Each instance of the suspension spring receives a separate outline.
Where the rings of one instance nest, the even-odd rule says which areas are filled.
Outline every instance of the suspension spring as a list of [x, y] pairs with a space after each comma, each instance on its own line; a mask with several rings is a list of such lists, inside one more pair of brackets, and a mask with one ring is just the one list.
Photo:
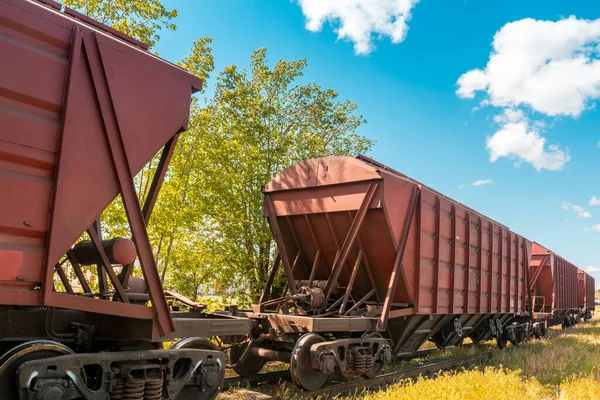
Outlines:
[[353, 352], [350, 361], [350, 367], [352, 371], [354, 371], [359, 372], [364, 370], [366, 365], [366, 360], [364, 355], [358, 352]]
[[148, 379], [145, 384], [144, 396], [144, 400], [161, 400], [163, 392], [163, 379]]
[[374, 364], [374, 360], [372, 355], [371, 354], [367, 354], [366, 356], [365, 354], [365, 368], [364, 372], [369, 372], [372, 368]]
[[128, 382], [124, 379], [120, 378], [114, 388], [110, 395], [110, 400], [144, 400], [144, 394], [145, 382], [133, 382], [135, 383]]
[[360, 347], [351, 350], [350, 354], [351, 356], [348, 362], [349, 366], [352, 371], [359, 372], [366, 372], [370, 371], [373, 365], [373, 358], [371, 354], [369, 348]]

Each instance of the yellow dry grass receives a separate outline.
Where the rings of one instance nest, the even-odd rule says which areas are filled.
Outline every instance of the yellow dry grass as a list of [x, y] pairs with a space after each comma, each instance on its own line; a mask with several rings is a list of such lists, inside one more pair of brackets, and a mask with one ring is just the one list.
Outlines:
[[596, 317], [591, 321], [563, 331], [553, 329], [545, 339], [528, 341], [518, 346], [511, 346], [503, 351], [493, 350], [492, 357], [487, 366], [482, 366], [475, 369], [442, 373], [432, 378], [422, 378], [415, 381], [405, 381], [381, 391], [353, 397], [358, 400], [394, 400], [447, 399], [451, 400], [490, 399], [544, 399], [551, 400], [600, 399], [600, 318]]

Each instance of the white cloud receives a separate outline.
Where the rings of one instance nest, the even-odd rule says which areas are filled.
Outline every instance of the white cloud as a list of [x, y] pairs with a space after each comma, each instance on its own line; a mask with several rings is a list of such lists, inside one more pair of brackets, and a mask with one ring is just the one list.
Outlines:
[[373, 42], [374, 38], [389, 37], [394, 44], [400, 43], [405, 39], [408, 29], [407, 21], [411, 20], [411, 10], [419, 0], [297, 0], [307, 20], [306, 28], [313, 32], [319, 32], [326, 20], [335, 25], [335, 30], [339, 39], [349, 40], [354, 43], [355, 54], [368, 54], [375, 49]]
[[478, 180], [472, 183], [472, 186], [477, 186], [493, 184], [495, 182], [491, 179], [481, 179], [483, 180]]
[[539, 132], [538, 128], [532, 126], [524, 114], [522, 110], [514, 109], [505, 109], [503, 114], [495, 117], [495, 122], [500, 124], [500, 129], [490, 137], [487, 138], [486, 147], [490, 154], [490, 162], [495, 162], [501, 157], [507, 157], [514, 160], [517, 167], [522, 161], [531, 163], [535, 169], [539, 171], [543, 169], [552, 170], [560, 170], [570, 159], [570, 155], [555, 145], [546, 146], [546, 140]]
[[[539, 170], [544, 169], [558, 170], [569, 160], [569, 156], [555, 146], [548, 146], [548, 151], [544, 150], [545, 141], [536, 122], [530, 123], [524, 112], [537, 112], [550, 117], [568, 116], [576, 118], [584, 111], [593, 107], [593, 101], [600, 98], [600, 19], [586, 20], [571, 17], [557, 21], [544, 21], [528, 18], [506, 24], [495, 34], [492, 45], [493, 49], [485, 68], [470, 70], [458, 78], [457, 95], [462, 98], [474, 98], [479, 91], [484, 93], [481, 106], [503, 107], [504, 113], [499, 120], [500, 128], [492, 138], [498, 135], [502, 138], [501, 143], [488, 142], [491, 162], [500, 157], [515, 157], [531, 163]], [[495, 146], [499, 146], [501, 151], [495, 151]], [[518, 141], [527, 142], [521, 145]]]
[[586, 268], [588, 272], [593, 272], [600, 271], [600, 268], [598, 268], [594, 266], [587, 266]]
[[600, 39], [600, 19], [591, 21], [571, 17], [558, 21], [540, 21], [529, 18], [506, 24], [495, 34], [493, 42], [493, 51], [485, 68], [468, 71], [459, 78], [457, 94], [461, 97], [473, 98], [477, 91], [485, 91], [490, 104], [499, 107], [528, 106], [539, 112], [552, 116], [567, 115], [577, 117], [590, 106], [589, 101], [600, 97], [600, 61], [597, 57], [600, 49], [595, 46]]
[[573, 204], [566, 202], [562, 202], [561, 207], [563, 210], [570, 211], [577, 213], [577, 218], [591, 218], [592, 214], [584, 209], [584, 208], [578, 205]]
[[465, 185], [459, 185], [457, 188], [460, 190], [464, 189], [465, 187]]
[[589, 202], [589, 205], [592, 206], [600, 206], [600, 198], [595, 197], [597, 196], [592, 196], [592, 197]]
[[597, 225], [593, 225], [590, 229], [597, 232], [600, 232], [600, 224], [595, 224]]

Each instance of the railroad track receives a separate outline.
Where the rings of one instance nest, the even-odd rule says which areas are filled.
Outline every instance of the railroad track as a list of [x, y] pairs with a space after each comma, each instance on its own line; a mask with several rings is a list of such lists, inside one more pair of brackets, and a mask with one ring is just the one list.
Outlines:
[[247, 378], [243, 378], [238, 376], [234, 377], [230, 377], [225, 379], [223, 388], [224, 390], [236, 388], [244, 388], [248, 386], [257, 386], [261, 384], [267, 383], [271, 383], [276, 382], [282, 380], [291, 380], [289, 370], [283, 370], [279, 371], [276, 371], [265, 373], [258, 374], [254, 376]]
[[[491, 352], [483, 353], [459, 359], [455, 359], [432, 363], [406, 370], [383, 374], [375, 378], [364, 380], [355, 380], [326, 387], [313, 391], [298, 392], [294, 397], [309, 398], [327, 398], [336, 396], [360, 393], [366, 391], [378, 390], [394, 384], [402, 380], [409, 379], [414, 379], [420, 376], [431, 376], [439, 372], [474, 365], [487, 359], [491, 356]], [[249, 379], [237, 377], [227, 378], [224, 385], [224, 389], [232, 389], [238, 387], [243, 388], [248, 385], [252, 386], [256, 386], [262, 383], [272, 383], [279, 380], [291, 381], [288, 370], [260, 374]], [[261, 399], [281, 399], [281, 396], [271, 396], [261, 393]], [[423, 353], [428, 353], [433, 352], [428, 349]]]
[[366, 391], [379, 390], [405, 379], [414, 379], [420, 376], [431, 376], [441, 371], [455, 369], [476, 364], [485, 360], [491, 356], [491, 352], [484, 353], [460, 359], [456, 359], [433, 363], [406, 370], [384, 374], [372, 379], [355, 381], [323, 388], [309, 392], [305, 392], [300, 396], [308, 398], [312, 398], [316, 397], [327, 398], [340, 395], [360, 393]]
[[[262, 373], [251, 377], [245, 378], [239, 376], [231, 377], [225, 379], [223, 388], [225, 390], [233, 388], [244, 388], [249, 386], [252, 387], [267, 383], [271, 383], [279, 381], [291, 381], [290, 377], [289, 370], [282, 370], [280, 371], [274, 371], [266, 373]], [[398, 360], [407, 360], [413, 358], [425, 357], [440, 351], [438, 348], [427, 348], [429, 349], [418, 350], [415, 354], [398, 357]], [[472, 346], [472, 344], [468, 344], [463, 347]]]

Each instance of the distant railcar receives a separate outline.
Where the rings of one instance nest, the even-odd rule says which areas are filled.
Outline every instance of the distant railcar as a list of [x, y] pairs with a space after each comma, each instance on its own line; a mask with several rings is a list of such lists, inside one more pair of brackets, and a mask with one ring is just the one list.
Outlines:
[[578, 268], [578, 275], [577, 292], [579, 312], [579, 316], [585, 320], [591, 319], [595, 310], [595, 279], [584, 271]]
[[[253, 373], [269, 358], [290, 362], [293, 379], [299, 386], [310, 389], [320, 386], [333, 370], [345, 376], [374, 375], [394, 356], [412, 354], [428, 339], [441, 348], [458, 346], [467, 336], [476, 342], [496, 337], [502, 347], [508, 339], [516, 344], [533, 332], [543, 334], [545, 324], [532, 320], [528, 310], [528, 272], [532, 243], [495, 221], [390, 168], [365, 157], [327, 157], [298, 163], [286, 169], [264, 187], [265, 211], [278, 246], [278, 253], [260, 303], [249, 316], [257, 321], [260, 335], [251, 348]], [[282, 289], [272, 287], [281, 260], [287, 285]]]
[[[146, 226], [179, 134], [187, 129], [191, 95], [201, 88], [202, 81], [182, 69], [149, 53], [146, 45], [51, 0], [0, 0], [0, 399], [120, 399], [124, 398], [167, 399], [207, 399], [215, 397], [224, 376], [225, 357], [209, 342], [200, 338], [186, 339], [170, 349], [162, 349], [161, 341], [188, 336], [249, 333], [249, 320], [203, 314], [201, 305], [186, 302], [194, 310], [172, 314], [162, 289]], [[103, 238], [99, 216], [112, 200], [121, 195], [133, 238]], [[143, 208], [139, 203], [133, 178], [163, 148], [161, 159]], [[96, 267], [98, 279], [94, 286], [82, 265]], [[135, 266], [142, 270], [144, 279], [130, 277]], [[90, 239], [75, 244], [87, 230]]]
[[533, 311], [538, 317], [549, 316], [548, 325], [560, 325], [567, 327], [574, 324], [576, 315], [579, 311], [578, 296], [578, 268], [574, 265], [554, 252], [537, 243], [533, 243], [532, 250], [532, 258], [530, 268]]

